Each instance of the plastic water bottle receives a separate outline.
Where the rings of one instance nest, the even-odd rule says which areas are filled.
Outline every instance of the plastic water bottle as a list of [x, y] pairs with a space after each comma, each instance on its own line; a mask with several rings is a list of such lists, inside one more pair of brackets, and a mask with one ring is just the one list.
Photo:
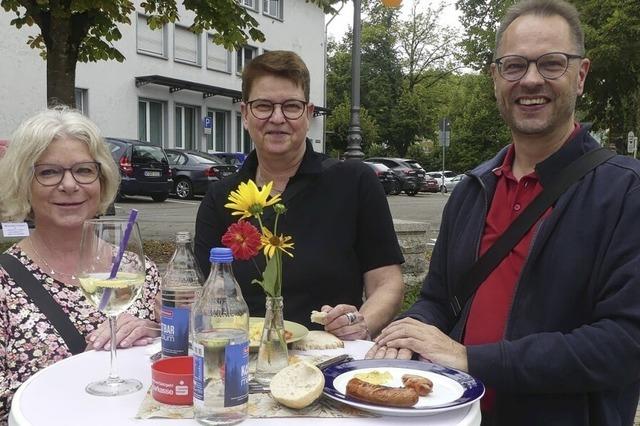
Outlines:
[[189, 232], [177, 232], [176, 237], [176, 249], [168, 264], [166, 273], [162, 279], [161, 290], [162, 305], [161, 310], [161, 335], [162, 353], [164, 357], [188, 355], [189, 351], [190, 313], [191, 307], [199, 295], [202, 289], [203, 277], [201, 272], [197, 265], [191, 246], [191, 236]]
[[214, 248], [210, 251], [211, 271], [205, 283], [201, 296], [192, 307], [191, 320], [191, 347], [194, 360], [194, 406], [195, 418], [199, 423], [207, 425], [221, 425], [237, 423], [246, 418], [248, 405], [249, 311], [231, 267], [233, 256], [229, 248]]

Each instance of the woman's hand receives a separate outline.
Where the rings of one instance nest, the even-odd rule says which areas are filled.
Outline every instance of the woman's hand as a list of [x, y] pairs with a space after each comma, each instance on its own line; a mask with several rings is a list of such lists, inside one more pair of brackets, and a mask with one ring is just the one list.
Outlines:
[[[118, 348], [125, 348], [133, 346], [142, 346], [147, 345], [153, 342], [154, 338], [160, 336], [160, 328], [158, 323], [147, 319], [142, 319], [125, 312], [119, 315], [117, 319], [116, 343]], [[93, 349], [98, 350], [111, 350], [111, 337], [108, 319], [98, 327], [98, 329], [89, 334], [87, 350]]]
[[334, 307], [327, 305], [322, 306], [321, 310], [327, 313], [325, 331], [330, 332], [342, 340], [370, 340], [371, 338], [365, 317], [354, 305], [340, 304]]

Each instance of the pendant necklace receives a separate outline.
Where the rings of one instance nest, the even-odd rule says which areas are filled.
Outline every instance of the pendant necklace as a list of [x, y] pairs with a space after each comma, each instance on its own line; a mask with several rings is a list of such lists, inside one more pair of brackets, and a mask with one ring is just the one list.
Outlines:
[[75, 275], [73, 274], [58, 271], [57, 273], [53, 268], [46, 260], [37, 250], [34, 243], [33, 242], [33, 237], [29, 239], [29, 242], [33, 250], [36, 255], [44, 264], [49, 270], [49, 275], [54, 276], [55, 279], [55, 275], [59, 275], [63, 277], [67, 277], [73, 280], [77, 279]]

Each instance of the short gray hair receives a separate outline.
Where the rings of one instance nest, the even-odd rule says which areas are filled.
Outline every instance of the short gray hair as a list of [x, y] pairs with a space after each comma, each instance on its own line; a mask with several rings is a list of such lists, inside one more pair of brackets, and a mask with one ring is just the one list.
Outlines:
[[510, 7], [501, 22], [498, 30], [496, 34], [496, 40], [493, 58], [496, 59], [497, 55], [502, 39], [504, 33], [511, 23], [521, 16], [530, 15], [534, 15], [543, 17], [556, 16], [562, 17], [568, 24], [575, 43], [577, 54], [584, 56], [585, 52], [584, 41], [584, 33], [581, 26], [579, 13], [573, 5], [563, 0], [522, 0]]
[[101, 170], [100, 182], [101, 190], [98, 214], [103, 214], [114, 199], [120, 183], [120, 173], [98, 128], [93, 122], [79, 112], [67, 107], [56, 107], [41, 112], [23, 121], [10, 138], [10, 142], [5, 154], [0, 160], [0, 219], [21, 221], [31, 216], [31, 185], [33, 178], [33, 166], [52, 142], [61, 138], [67, 138], [86, 143], [91, 156], [100, 164]]

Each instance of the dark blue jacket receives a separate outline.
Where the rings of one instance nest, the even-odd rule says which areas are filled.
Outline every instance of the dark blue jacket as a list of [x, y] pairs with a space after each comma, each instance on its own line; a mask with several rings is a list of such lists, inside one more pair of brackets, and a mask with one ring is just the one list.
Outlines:
[[[530, 251], [518, 280], [503, 340], [495, 343], [467, 347], [469, 372], [497, 392], [495, 415], [499, 425], [632, 425], [640, 388], [640, 162], [628, 157], [615, 156], [597, 168], [567, 190], [556, 203], [551, 214], [537, 225]], [[504, 148], [496, 157], [473, 170], [454, 190], [444, 210], [440, 232], [419, 300], [404, 314], [434, 325], [460, 342], [471, 302], [466, 304], [459, 320], [454, 317], [448, 303], [448, 286], [458, 281], [477, 258], [484, 225], [497, 180], [492, 170], [500, 165], [506, 152]], [[584, 127], [577, 136], [535, 168], [543, 186], [548, 185], [562, 169], [583, 153], [599, 147]]]

